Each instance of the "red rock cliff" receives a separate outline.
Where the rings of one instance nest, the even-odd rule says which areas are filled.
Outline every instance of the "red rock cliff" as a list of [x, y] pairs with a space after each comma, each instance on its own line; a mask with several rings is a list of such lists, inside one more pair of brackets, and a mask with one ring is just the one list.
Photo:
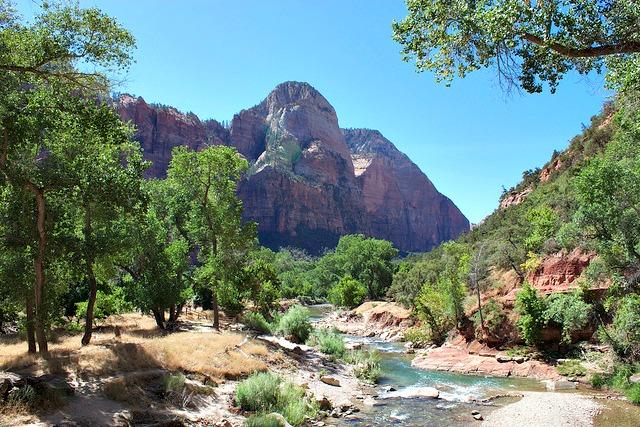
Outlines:
[[250, 161], [250, 170], [239, 186], [239, 194], [244, 204], [244, 217], [257, 222], [261, 243], [274, 248], [289, 245], [304, 248], [314, 253], [335, 245], [342, 234], [359, 233], [390, 240], [401, 250], [407, 252], [429, 250], [440, 242], [454, 238], [469, 228], [469, 222], [449, 199], [439, 193], [420, 169], [378, 132], [367, 130], [340, 130], [335, 110], [322, 95], [306, 83], [289, 82], [279, 85], [259, 105], [236, 114], [228, 131], [216, 121], [201, 122], [194, 114], [183, 114], [172, 108], [149, 106], [144, 100], [126, 95], [120, 97], [117, 104], [121, 117], [134, 123], [137, 128], [136, 137], [142, 145], [147, 159], [154, 162], [148, 176], [163, 177], [169, 164], [172, 147], [186, 145], [194, 149], [213, 144], [226, 144], [234, 146]]

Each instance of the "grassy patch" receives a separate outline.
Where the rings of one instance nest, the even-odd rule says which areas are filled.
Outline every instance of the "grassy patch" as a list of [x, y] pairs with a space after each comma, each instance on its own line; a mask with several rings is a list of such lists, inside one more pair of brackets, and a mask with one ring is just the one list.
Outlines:
[[305, 396], [305, 392], [303, 388], [285, 380], [274, 373], [256, 373], [237, 385], [236, 392], [236, 402], [243, 410], [256, 412], [258, 416], [248, 419], [246, 425], [264, 425], [257, 422], [262, 421], [269, 425], [280, 425], [272, 423], [265, 414], [276, 412], [282, 414], [287, 421], [294, 426], [302, 425], [306, 416], [314, 417], [317, 412], [317, 406]]
[[258, 415], [253, 415], [248, 418], [247, 419], [244, 424], [244, 427], [282, 427], [282, 424], [279, 419], [271, 414], [262, 414]]
[[242, 317], [241, 322], [245, 325], [250, 329], [260, 333], [267, 334], [271, 334], [273, 329], [273, 325], [271, 325], [261, 313], [255, 312], [248, 312]]
[[338, 333], [325, 329], [319, 329], [313, 333], [308, 341], [309, 345], [317, 347], [322, 353], [332, 356], [332, 358], [337, 359], [341, 358], [346, 354], [346, 349], [343, 337]]
[[310, 320], [309, 310], [299, 305], [295, 305], [288, 309], [286, 313], [280, 318], [277, 330], [288, 339], [294, 342], [303, 343], [308, 339], [313, 329]]
[[374, 383], [377, 382], [381, 374], [380, 361], [380, 354], [375, 350], [356, 350], [349, 353], [346, 359], [348, 363], [353, 364], [353, 371], [355, 376], [360, 379]]
[[587, 372], [586, 368], [583, 366], [579, 360], [567, 360], [560, 364], [556, 367], [558, 372], [563, 376], [572, 377], [585, 376]]

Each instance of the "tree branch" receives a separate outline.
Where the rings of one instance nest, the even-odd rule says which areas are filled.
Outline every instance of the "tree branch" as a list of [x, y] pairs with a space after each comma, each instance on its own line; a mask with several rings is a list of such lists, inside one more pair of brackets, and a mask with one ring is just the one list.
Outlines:
[[537, 45], [546, 47], [564, 56], [571, 58], [588, 58], [611, 55], [618, 54], [640, 53], [640, 42], [628, 42], [616, 44], [611, 44], [582, 48], [573, 48], [554, 42], [545, 42], [545, 40], [533, 34], [523, 34], [523, 39], [529, 42]]

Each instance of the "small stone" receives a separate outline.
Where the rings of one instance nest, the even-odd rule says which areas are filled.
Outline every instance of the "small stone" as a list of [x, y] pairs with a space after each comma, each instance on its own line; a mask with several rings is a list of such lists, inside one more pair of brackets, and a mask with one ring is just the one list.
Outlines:
[[512, 361], [512, 358], [508, 356], [502, 355], [498, 355], [494, 358], [500, 363], [506, 363]]
[[366, 406], [372, 406], [370, 407], [376, 406], [378, 402], [372, 397], [368, 396], [363, 400], [363, 404]]
[[325, 396], [321, 396], [321, 397], [316, 399], [316, 402], [321, 410], [330, 410], [332, 409], [332, 405], [329, 399]]
[[629, 382], [632, 383], [640, 383], [640, 374], [634, 374], [629, 377]]
[[513, 357], [512, 360], [517, 363], [520, 364], [525, 362], [525, 357], [523, 356], [515, 356], [517, 357]]
[[332, 386], [339, 387], [341, 386], [339, 379], [335, 377], [326, 375], [324, 375], [320, 377], [320, 381], [324, 383]]
[[473, 415], [473, 418], [478, 421], [482, 421], [483, 420], [483, 416], [480, 414], [475, 414], [477, 415]]
[[481, 413], [477, 410], [473, 410], [472, 412], [471, 410], [471, 415], [474, 416], [479, 414]]

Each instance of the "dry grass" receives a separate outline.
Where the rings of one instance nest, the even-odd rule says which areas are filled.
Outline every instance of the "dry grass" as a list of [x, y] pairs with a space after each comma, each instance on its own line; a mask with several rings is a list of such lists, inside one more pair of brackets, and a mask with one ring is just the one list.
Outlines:
[[[150, 317], [133, 314], [129, 314], [108, 319], [101, 331], [94, 334], [91, 345], [84, 347], [80, 346], [80, 335], [66, 336], [50, 344], [51, 358], [46, 359], [26, 353], [26, 343], [12, 339], [0, 339], [0, 370], [60, 373], [70, 370], [85, 374], [96, 375], [103, 375], [149, 369], [162, 369], [198, 373], [214, 378], [236, 378], [246, 376], [254, 372], [266, 370], [268, 361], [277, 360], [278, 356], [268, 351], [265, 346], [251, 340], [245, 341], [244, 334], [221, 332], [178, 332], [166, 335], [161, 334]], [[110, 328], [116, 325], [120, 327], [122, 337], [116, 338]]]

